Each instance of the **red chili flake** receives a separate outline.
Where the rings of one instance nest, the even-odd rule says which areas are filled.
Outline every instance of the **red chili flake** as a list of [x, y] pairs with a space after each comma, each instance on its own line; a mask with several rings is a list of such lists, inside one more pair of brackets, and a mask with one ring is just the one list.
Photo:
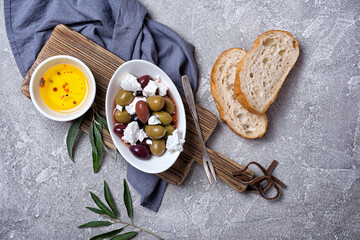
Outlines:
[[40, 87], [45, 87], [45, 81], [43, 77], [40, 82]]
[[66, 72], [63, 72], [63, 74], [66, 74]]
[[72, 70], [70, 73], [72, 74]]
[[53, 87], [53, 91], [56, 92], [57, 90], [56, 86], [54, 89]]
[[66, 92], [69, 93], [69, 89], [66, 89]]
[[60, 98], [63, 99], [65, 97], [63, 96]]
[[71, 73], [69, 71], [66, 73]]
[[76, 101], [73, 101], [73, 104], [76, 104]]
[[67, 86], [63, 85], [62, 87], [65, 88]]

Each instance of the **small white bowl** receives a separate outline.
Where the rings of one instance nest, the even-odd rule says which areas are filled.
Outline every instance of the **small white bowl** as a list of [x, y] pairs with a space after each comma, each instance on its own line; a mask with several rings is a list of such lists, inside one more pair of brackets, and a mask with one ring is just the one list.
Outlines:
[[[91, 106], [95, 98], [96, 92], [96, 84], [93, 75], [90, 70], [83, 62], [76, 58], [70, 56], [64, 55], [57, 55], [49, 58], [40, 63], [35, 70], [32, 75], [30, 82], [30, 95], [33, 103], [36, 108], [41, 114], [50, 119], [57, 121], [70, 121], [78, 118], [87, 112], [87, 111]], [[72, 112], [68, 112], [64, 113], [58, 112], [49, 108], [43, 100], [40, 93], [40, 82], [42, 77], [45, 73], [48, 70], [52, 67], [60, 64], [67, 64], [72, 65], [76, 67], [83, 72], [88, 81], [89, 89], [89, 93], [86, 100], [80, 108]]]
[[163, 82], [167, 85], [172, 98], [176, 105], [176, 109], [178, 116], [178, 124], [177, 128], [183, 133], [183, 139], [185, 139], [186, 131], [186, 117], [183, 103], [180, 95], [175, 85], [165, 72], [155, 65], [147, 61], [141, 60], [132, 60], [121, 65], [116, 71], [112, 77], [107, 90], [105, 106], [106, 112], [106, 117], [110, 132], [111, 137], [116, 147], [127, 162], [141, 171], [154, 174], [166, 171], [169, 168], [173, 165], [181, 152], [171, 152], [167, 150], [165, 152], [162, 156], [156, 156], [152, 155], [149, 160], [142, 160], [134, 156], [129, 149], [129, 145], [125, 144], [113, 131], [114, 122], [113, 111], [115, 107], [115, 101], [116, 95], [121, 87], [120, 86], [121, 81], [125, 78], [128, 73], [138, 77], [145, 75], [149, 75], [153, 79], [159, 76]]

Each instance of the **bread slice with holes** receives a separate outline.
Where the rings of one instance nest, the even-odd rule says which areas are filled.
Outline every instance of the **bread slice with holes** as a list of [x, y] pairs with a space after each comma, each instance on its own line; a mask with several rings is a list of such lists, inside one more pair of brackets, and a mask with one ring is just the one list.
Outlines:
[[216, 61], [212, 69], [211, 76], [211, 92], [214, 99], [222, 121], [223, 121], [236, 133], [244, 138], [253, 139], [262, 137], [266, 131], [267, 125], [267, 118], [265, 114], [258, 115], [248, 112], [236, 99], [234, 92], [234, 87], [236, 68], [241, 59], [245, 56], [246, 52], [242, 49], [238, 48], [232, 48], [223, 52]]
[[297, 60], [299, 53], [299, 44], [293, 35], [288, 32], [279, 30], [271, 30], [260, 35], [256, 40], [252, 48], [239, 63], [237, 67], [235, 81], [235, 94], [238, 101], [249, 111], [256, 114], [264, 114], [271, 104], [276, 98], [281, 87], [285, 79]]

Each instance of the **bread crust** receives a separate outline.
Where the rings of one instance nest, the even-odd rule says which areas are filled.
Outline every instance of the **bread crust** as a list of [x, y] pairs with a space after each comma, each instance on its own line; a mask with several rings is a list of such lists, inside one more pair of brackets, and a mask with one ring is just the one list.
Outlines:
[[213, 97], [220, 116], [220, 119], [229, 126], [231, 130], [240, 136], [245, 138], [248, 139], [252, 139], [261, 138], [265, 133], [267, 128], [268, 120], [265, 114], [260, 115], [264, 115], [265, 120], [265, 124], [264, 131], [257, 135], [252, 137], [247, 136], [243, 134], [236, 129], [228, 122], [226, 118], [226, 114], [224, 109], [222, 103], [217, 87], [215, 75], [217, 66], [224, 56], [225, 56], [230, 52], [234, 50], [234, 49], [244, 51], [244, 52], [246, 51], [240, 48], [231, 48], [222, 52], [215, 62], [212, 69], [211, 74], [210, 80], [211, 88], [211, 93]]
[[242, 90], [241, 85], [240, 73], [243, 69], [244, 67], [244, 63], [247, 59], [260, 45], [262, 38], [269, 34], [271, 34], [277, 32], [281, 32], [286, 34], [293, 38], [295, 40], [296, 58], [292, 65], [291, 66], [290, 70], [292, 69], [296, 62], [298, 58], [300, 50], [299, 49], [299, 43], [295, 37], [290, 33], [286, 31], [280, 30], [270, 30], [260, 35], [255, 41], [253, 46], [249, 52], [245, 55], [239, 63], [236, 70], [236, 75], [235, 79], [234, 88], [236, 98], [240, 104], [250, 112], [256, 114], [264, 114], [276, 98], [288, 74], [284, 75], [282, 79], [280, 80], [282, 81], [281, 85], [278, 90], [273, 97], [266, 106], [263, 111], [257, 111], [248, 101], [246, 97], [246, 96]]

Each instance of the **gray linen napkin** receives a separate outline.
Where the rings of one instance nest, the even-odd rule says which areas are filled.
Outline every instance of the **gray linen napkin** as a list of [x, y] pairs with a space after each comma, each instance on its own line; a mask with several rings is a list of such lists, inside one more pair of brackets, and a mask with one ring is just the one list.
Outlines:
[[[185, 41], [176, 33], [169, 28], [148, 18], [146, 9], [136, 0], [80, 0], [76, 1], [68, 0], [34, 0], [30, 1], [16, 0], [4, 0], [4, 9], [7, 35], [17, 64], [22, 75], [24, 77], [36, 58], [39, 52], [49, 37], [54, 27], [59, 24], [64, 24], [92, 40], [125, 60], [136, 59], [143, 59], [155, 63], [167, 73], [182, 93], [181, 76], [187, 74], [191, 80], [192, 88], [197, 89], [197, 67], [193, 57], [194, 47]], [[141, 205], [154, 211], [158, 211], [167, 183], [154, 175], [141, 172], [129, 164], [127, 171], [128, 182], [141, 194]]]

